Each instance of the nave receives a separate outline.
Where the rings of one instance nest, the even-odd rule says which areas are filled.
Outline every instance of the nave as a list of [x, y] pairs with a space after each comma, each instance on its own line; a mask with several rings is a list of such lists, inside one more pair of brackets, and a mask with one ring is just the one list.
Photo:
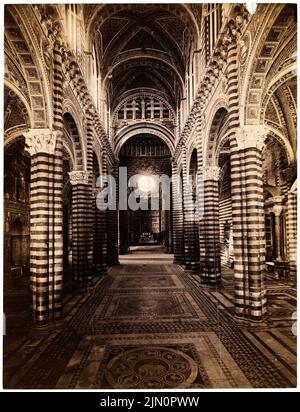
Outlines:
[[[61, 4], [6, 4], [4, 8], [4, 151], [3, 211], [4, 383], [4, 388], [128, 388], [291, 387], [295, 386], [297, 245], [297, 6], [289, 3], [247, 3]], [[169, 202], [163, 201], [167, 181]]]
[[240, 388], [291, 387], [296, 385], [296, 337], [292, 334], [293, 322], [292, 315], [296, 308], [296, 289], [287, 281], [281, 281], [274, 286], [274, 282], [266, 280], [268, 302], [270, 307], [266, 320], [256, 325], [238, 322], [234, 316], [233, 288], [229, 273], [224, 279], [222, 288], [199, 287], [199, 278], [183, 271], [180, 266], [173, 264], [173, 255], [165, 253], [159, 246], [133, 247], [130, 253], [120, 258], [120, 265], [113, 267], [105, 277], [99, 278], [84, 296], [79, 295], [68, 300], [65, 305], [64, 321], [60, 331], [54, 328], [52, 333], [46, 336], [33, 334], [29, 331], [18, 336], [11, 336], [5, 347], [5, 368], [4, 383], [6, 388], [106, 389], [213, 388]]

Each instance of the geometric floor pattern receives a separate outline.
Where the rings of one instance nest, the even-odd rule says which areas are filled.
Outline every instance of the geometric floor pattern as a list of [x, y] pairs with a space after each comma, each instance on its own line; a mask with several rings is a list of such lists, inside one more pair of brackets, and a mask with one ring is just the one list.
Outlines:
[[74, 297], [66, 303], [63, 323], [56, 325], [48, 336], [38, 336], [30, 334], [15, 335], [10, 331], [4, 342], [4, 388], [52, 389], [56, 388], [77, 389], [159, 389], [182, 388], [186, 389], [211, 388], [287, 388], [296, 386], [296, 338], [294, 334], [296, 303], [296, 289], [286, 281], [267, 279], [268, 314], [264, 322], [255, 325], [238, 322], [233, 315], [233, 285], [230, 272], [224, 275], [221, 289], [214, 290], [200, 284], [198, 277], [187, 274], [177, 265], [172, 264], [172, 257], [157, 250], [142, 249], [121, 258], [119, 266], [113, 268], [109, 274], [98, 280], [85, 296]]

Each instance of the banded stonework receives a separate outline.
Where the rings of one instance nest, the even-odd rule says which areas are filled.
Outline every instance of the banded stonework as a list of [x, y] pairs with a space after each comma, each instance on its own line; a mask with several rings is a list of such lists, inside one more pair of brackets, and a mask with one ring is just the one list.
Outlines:
[[[4, 308], [7, 322], [7, 352], [27, 336], [50, 334], [49, 375], [39, 358], [33, 369], [19, 367], [19, 358], [6, 365], [5, 376], [20, 368], [20, 377], [7, 380], [9, 388], [19, 385], [46, 387], [46, 375], [52, 387], [127, 387], [132, 380], [132, 387], [216, 387], [216, 372], [209, 367], [213, 362], [226, 378], [219, 380], [227, 387], [278, 387], [282, 376], [283, 386], [294, 385], [293, 366], [287, 365], [293, 350], [297, 263], [297, 10], [294, 4], [209, 3], [205, 4], [9, 4], [4, 6], [5, 37], [4, 52]], [[152, 377], [157, 375], [149, 363], [153, 353], [158, 369], [166, 368], [158, 380], [136, 375], [132, 363], [130, 378], [117, 368], [132, 354], [145, 363], [144, 370]], [[153, 347], [140, 348], [138, 335], [143, 333], [144, 344], [153, 332]], [[27, 352], [38, 346], [36, 342], [21, 350], [20, 359], [27, 359]], [[170, 358], [179, 359], [190, 372], [175, 371], [177, 364]], [[223, 346], [231, 357], [219, 358], [216, 348]], [[171, 331], [184, 333], [176, 344], [172, 342]], [[163, 176], [165, 180], [153, 192], [154, 179]], [[95, 352], [103, 368], [95, 373]], [[169, 200], [163, 198], [166, 180], [169, 187]], [[102, 338], [112, 341], [111, 347], [102, 347]], [[269, 363], [276, 351], [279, 366]], [[223, 322], [221, 336], [216, 326], [220, 318]], [[45, 352], [46, 339], [38, 350]], [[113, 194], [113, 208], [107, 205]], [[270, 375], [264, 381], [262, 370]], [[197, 333], [197, 343], [193, 342], [193, 333]], [[235, 377], [230, 371], [239, 368]], [[126, 347], [119, 342], [127, 338]], [[54, 349], [60, 347], [61, 357]], [[203, 353], [212, 355], [208, 361]], [[98, 346], [94, 348], [91, 335]], [[161, 359], [169, 357], [165, 365]]]

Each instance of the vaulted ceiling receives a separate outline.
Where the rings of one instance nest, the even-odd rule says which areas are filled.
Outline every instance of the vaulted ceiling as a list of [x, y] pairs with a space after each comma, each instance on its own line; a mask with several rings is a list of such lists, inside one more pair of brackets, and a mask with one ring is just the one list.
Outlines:
[[99, 73], [108, 91], [111, 107], [115, 107], [121, 99], [124, 93], [136, 88], [150, 88], [163, 92], [170, 102], [175, 106], [183, 94], [185, 73], [192, 45], [196, 46], [198, 28], [197, 21], [201, 8], [199, 4], [196, 17], [189, 5], [155, 4], [122, 4], [116, 5], [108, 4], [98, 6], [86, 5], [85, 14], [85, 20], [89, 30], [89, 36], [95, 47], [97, 55]]
[[274, 92], [269, 101], [266, 109], [265, 118], [266, 123], [278, 130], [287, 137], [296, 156], [296, 147], [297, 111], [297, 88], [296, 77], [281, 84]]

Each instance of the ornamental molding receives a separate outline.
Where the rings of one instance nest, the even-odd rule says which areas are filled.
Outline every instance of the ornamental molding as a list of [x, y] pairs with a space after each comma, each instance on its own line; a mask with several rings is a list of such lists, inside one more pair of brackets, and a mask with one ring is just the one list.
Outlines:
[[55, 151], [56, 144], [57, 138], [61, 132], [59, 131], [53, 131], [50, 129], [30, 129], [28, 132], [24, 133], [25, 141], [25, 150], [32, 156], [39, 153], [45, 153], [50, 155], [54, 155]]
[[88, 185], [89, 181], [88, 182], [90, 174], [91, 173], [84, 171], [70, 171], [72, 172], [68, 172], [70, 180], [71, 185], [73, 186], [74, 185], [81, 184]]

